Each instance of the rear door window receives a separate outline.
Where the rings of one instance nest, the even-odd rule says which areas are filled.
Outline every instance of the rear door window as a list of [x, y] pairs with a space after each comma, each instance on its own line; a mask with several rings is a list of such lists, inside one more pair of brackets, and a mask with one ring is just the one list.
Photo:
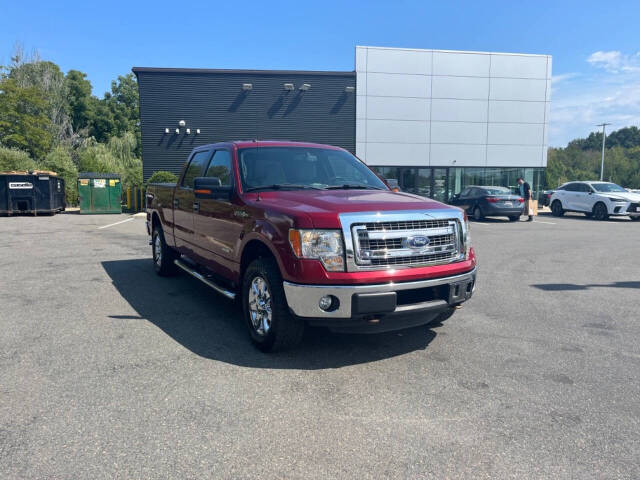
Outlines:
[[195, 178], [203, 176], [207, 161], [210, 157], [211, 151], [208, 150], [195, 153], [192, 158], [186, 170], [182, 181], [181, 186], [185, 188], [193, 188]]

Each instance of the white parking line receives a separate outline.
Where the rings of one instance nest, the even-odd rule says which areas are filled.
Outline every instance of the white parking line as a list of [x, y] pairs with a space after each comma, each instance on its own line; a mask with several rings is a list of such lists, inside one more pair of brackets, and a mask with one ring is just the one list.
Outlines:
[[552, 222], [548, 222], [536, 220], [535, 219], [534, 223], [540, 223], [545, 224], [556, 225], [556, 223]]
[[121, 221], [111, 224], [99, 227], [98, 228], [98, 229], [102, 229], [111, 227], [117, 225], [130, 221], [134, 220], [134, 218], [132, 217]]

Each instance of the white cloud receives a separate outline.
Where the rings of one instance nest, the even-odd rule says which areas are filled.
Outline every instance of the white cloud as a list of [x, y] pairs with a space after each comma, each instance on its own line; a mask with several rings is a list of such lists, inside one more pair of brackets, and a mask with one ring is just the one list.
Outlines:
[[574, 72], [569, 72], [571, 73], [567, 73], [558, 75], [553, 75], [552, 78], [552, 85], [556, 86], [557, 85], [568, 80], [570, 80], [579, 76], [581, 74]]
[[549, 134], [549, 146], [565, 146], [571, 139], [587, 137], [589, 133], [598, 129], [596, 125], [603, 122], [612, 123], [607, 131], [611, 131], [624, 127], [633, 125], [640, 126], [640, 54], [626, 55], [618, 51], [596, 52], [586, 60], [596, 69], [579, 75], [569, 74], [561, 74], [553, 77]]
[[598, 51], [593, 53], [587, 58], [587, 62], [596, 68], [600, 68], [612, 73], [635, 71], [640, 70], [640, 52], [632, 55], [623, 54], [619, 51]]

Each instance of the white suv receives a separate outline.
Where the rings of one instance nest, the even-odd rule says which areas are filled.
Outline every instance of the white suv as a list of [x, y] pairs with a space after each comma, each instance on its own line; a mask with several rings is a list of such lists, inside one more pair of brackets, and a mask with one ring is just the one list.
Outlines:
[[566, 211], [581, 212], [598, 220], [606, 220], [610, 215], [621, 216], [629, 215], [632, 220], [640, 220], [640, 194], [631, 193], [614, 183], [593, 181], [581, 182], [566, 182], [554, 192], [550, 200], [550, 204], [553, 215], [562, 216]]

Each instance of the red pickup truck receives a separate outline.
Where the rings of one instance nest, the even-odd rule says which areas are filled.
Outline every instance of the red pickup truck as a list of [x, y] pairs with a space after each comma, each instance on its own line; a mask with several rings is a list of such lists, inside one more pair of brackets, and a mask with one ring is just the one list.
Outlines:
[[239, 299], [252, 342], [263, 351], [285, 350], [300, 341], [305, 324], [320, 325], [341, 332], [371, 332], [395, 330], [446, 319], [475, 292], [476, 258], [471, 246], [467, 218], [460, 209], [414, 195], [394, 191], [365, 164], [344, 149], [326, 145], [277, 141], [238, 141], [197, 147], [190, 155], [176, 184], [150, 184], [146, 193], [147, 229], [151, 237], [154, 267], [159, 275], [171, 275], [181, 268], [230, 299]]

